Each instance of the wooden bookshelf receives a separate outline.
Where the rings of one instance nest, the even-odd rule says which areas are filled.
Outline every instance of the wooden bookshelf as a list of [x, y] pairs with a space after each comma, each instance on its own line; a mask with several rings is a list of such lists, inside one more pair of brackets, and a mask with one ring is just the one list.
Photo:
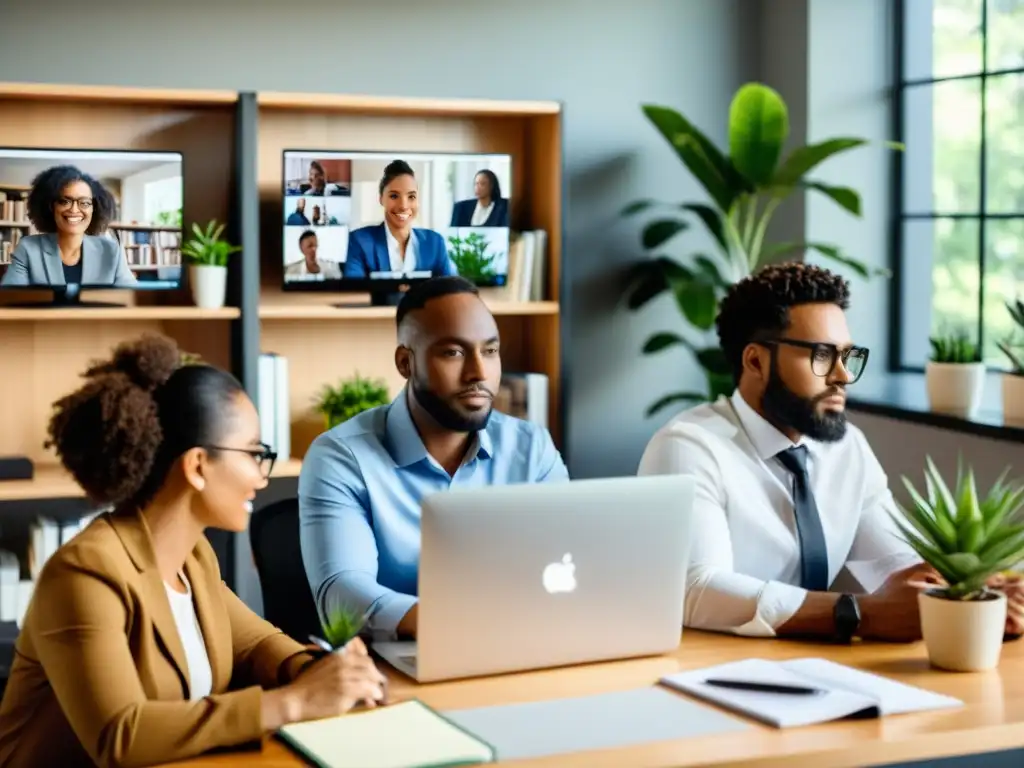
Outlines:
[[[23, 308], [22, 304], [49, 301], [49, 293], [32, 290], [0, 290], [0, 339], [4, 339], [0, 363], [0, 455], [26, 455], [37, 465], [37, 478], [28, 483], [0, 482], [0, 500], [15, 498], [67, 497], [80, 494], [52, 465], [55, 456], [42, 446], [53, 402], [82, 383], [80, 375], [90, 363], [109, 354], [116, 344], [148, 332], [163, 333], [177, 340], [181, 347], [229, 370], [234, 368], [230, 334], [241, 313], [237, 306], [205, 311], [194, 306], [187, 285], [175, 291], [85, 291], [83, 299], [123, 305], [107, 308], [41, 307]], [[183, 219], [185, 226], [215, 218], [229, 223], [235, 207], [235, 141], [238, 93], [228, 92], [0, 83], [0, 145], [32, 148], [178, 151], [183, 153], [184, 200]], [[0, 180], [9, 191], [14, 180]], [[139, 225], [115, 224], [122, 229]]]
[[[31, 480], [0, 481], [0, 502], [63, 498], [81, 498], [85, 495], [81, 488], [60, 465], [44, 463], [36, 466], [34, 476]], [[301, 460], [288, 460], [275, 465], [272, 478], [297, 477], [301, 468]]]
[[284, 356], [288, 360], [292, 455], [300, 457], [323, 428], [321, 419], [312, 409], [313, 398], [323, 385], [357, 373], [385, 379], [393, 397], [404, 384], [394, 365], [395, 333], [393, 307], [357, 306], [369, 300], [363, 295], [282, 292], [283, 270], [281, 223], [283, 219], [282, 172], [284, 150], [441, 152], [446, 153], [509, 153], [512, 157], [511, 227], [515, 231], [542, 229], [547, 231], [546, 294], [541, 302], [508, 302], [500, 289], [481, 291], [500, 325], [503, 370], [545, 373], [549, 380], [549, 426], [556, 443], [562, 448], [560, 279], [562, 218], [561, 106], [556, 102], [394, 98], [353, 95], [258, 93], [257, 176], [260, 201], [260, 350]]

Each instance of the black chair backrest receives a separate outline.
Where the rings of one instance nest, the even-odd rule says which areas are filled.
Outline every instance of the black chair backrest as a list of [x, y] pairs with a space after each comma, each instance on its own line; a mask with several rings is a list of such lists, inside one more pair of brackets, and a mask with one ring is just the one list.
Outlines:
[[323, 631], [303, 565], [300, 546], [298, 500], [290, 498], [275, 502], [257, 511], [252, 515], [249, 528], [252, 551], [261, 586], [265, 618], [300, 643], [309, 644], [309, 634], [322, 636]]

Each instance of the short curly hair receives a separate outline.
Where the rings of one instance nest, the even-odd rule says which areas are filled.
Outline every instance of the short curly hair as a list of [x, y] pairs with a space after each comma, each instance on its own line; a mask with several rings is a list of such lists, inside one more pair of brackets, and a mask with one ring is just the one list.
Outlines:
[[795, 306], [813, 303], [833, 303], [845, 311], [849, 305], [849, 284], [844, 278], [824, 268], [800, 262], [789, 262], [765, 267], [732, 286], [721, 301], [716, 324], [721, 347], [738, 385], [743, 369], [743, 353], [748, 344], [760, 336], [780, 334], [789, 327], [789, 309]]
[[175, 460], [189, 448], [216, 444], [224, 428], [231, 400], [244, 389], [232, 375], [208, 365], [185, 365], [183, 355], [173, 340], [156, 334], [146, 334], [136, 340], [119, 344], [110, 360], [93, 364], [84, 372], [85, 385], [56, 401], [49, 425], [47, 447], [53, 447], [63, 465], [96, 504], [141, 508], [151, 501], [164, 482]]
[[89, 185], [93, 199], [92, 217], [85, 234], [94, 235], [103, 233], [116, 215], [117, 205], [115, 198], [98, 180], [73, 165], [59, 165], [47, 169], [39, 173], [33, 180], [27, 200], [27, 215], [37, 231], [44, 234], [56, 233], [57, 229], [54, 205], [69, 184], [80, 181]]

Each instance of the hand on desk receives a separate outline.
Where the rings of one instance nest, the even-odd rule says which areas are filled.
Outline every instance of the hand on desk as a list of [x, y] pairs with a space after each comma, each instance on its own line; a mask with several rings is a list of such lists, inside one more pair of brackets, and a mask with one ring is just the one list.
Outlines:
[[989, 579], [988, 584], [989, 588], [1003, 592], [1007, 598], [1007, 618], [1004, 633], [1009, 638], [1016, 638], [1024, 634], [1024, 576], [1016, 573], [1002, 574], [996, 575]]
[[936, 571], [922, 564], [916, 564], [891, 575], [878, 590], [860, 598], [862, 617], [860, 633], [863, 638], [897, 642], [911, 642], [921, 639], [921, 630], [918, 595], [926, 586], [943, 584], [941, 578]]
[[265, 730], [273, 730], [285, 724], [342, 715], [361, 703], [371, 708], [384, 700], [386, 679], [376, 668], [362, 640], [354, 637], [343, 650], [330, 653], [309, 665], [292, 683], [264, 694], [263, 724]]

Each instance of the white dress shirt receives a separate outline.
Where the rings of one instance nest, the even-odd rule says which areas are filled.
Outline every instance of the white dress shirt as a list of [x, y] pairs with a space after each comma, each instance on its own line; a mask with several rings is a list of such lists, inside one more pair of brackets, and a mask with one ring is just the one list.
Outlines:
[[190, 699], [194, 701], [210, 695], [212, 688], [212, 672], [205, 643], [194, 606], [191, 586], [183, 571], [178, 576], [187, 588], [185, 593], [179, 592], [169, 585], [165, 584], [172, 612], [182, 643], [188, 668]]
[[[679, 414], [655, 434], [642, 456], [638, 475], [683, 473], [695, 476], [696, 485], [684, 614], [685, 626], [768, 638], [800, 608], [807, 594], [800, 584], [801, 562], [792, 491], [794, 477], [775, 456], [794, 444], [748, 405], [738, 392]], [[894, 572], [921, 560], [903, 540], [888, 514], [896, 509], [884, 472], [861, 431], [850, 423], [842, 440], [828, 444], [804, 438], [799, 442], [807, 447], [810, 482], [821, 519], [828, 555], [830, 585], [844, 567], [866, 593], [874, 591]]]
[[417, 262], [416, 257], [416, 239], [415, 232], [411, 231], [406, 247], [404, 259], [402, 255], [401, 246], [386, 223], [384, 226], [386, 237], [391, 271], [395, 272], [408, 273], [415, 271]]
[[481, 226], [486, 222], [494, 207], [494, 203], [493, 201], [486, 206], [482, 206], [479, 201], [477, 201], [471, 220], [471, 226]]

